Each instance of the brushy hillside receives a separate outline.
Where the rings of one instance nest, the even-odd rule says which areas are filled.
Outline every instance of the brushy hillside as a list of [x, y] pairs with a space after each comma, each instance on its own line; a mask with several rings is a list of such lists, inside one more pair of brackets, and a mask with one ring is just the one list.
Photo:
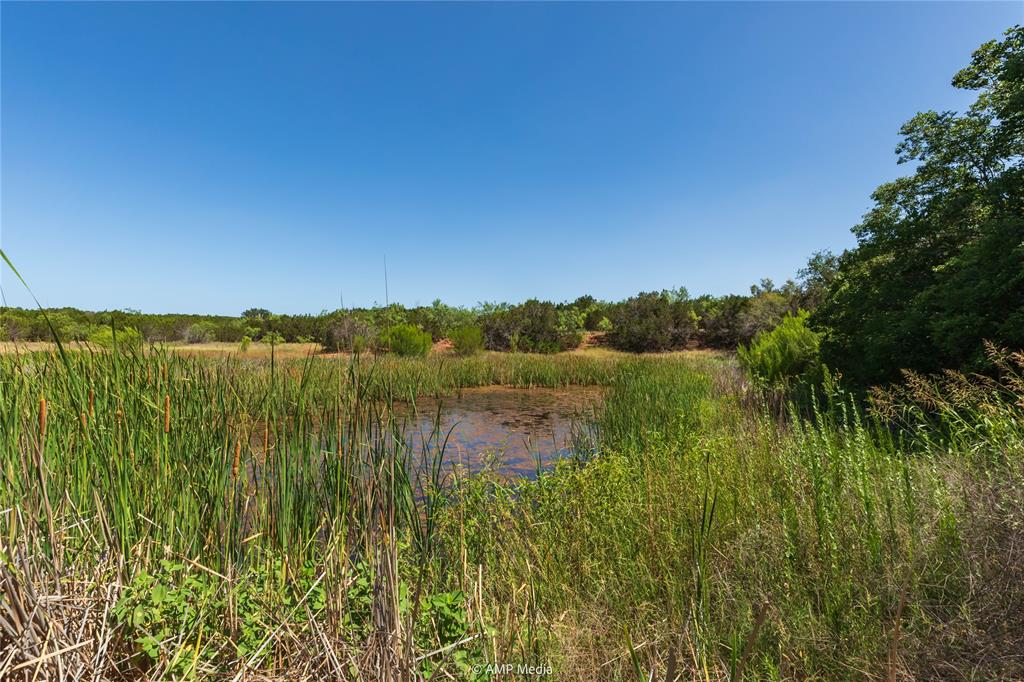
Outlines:
[[[486, 679], [488, 663], [551, 665], [553, 679], [654, 679], [1021, 678], [1024, 646], [1024, 356], [989, 351], [999, 378], [909, 376], [902, 389], [874, 395], [868, 411], [834, 388], [796, 406], [752, 386], [729, 358], [700, 355], [633, 359], [489, 355], [455, 360], [409, 359], [289, 362], [192, 359], [156, 352], [42, 354], [0, 357], [2, 593], [0, 639], [5, 679], [95, 677], [105, 679], [211, 678]], [[440, 464], [417, 456], [424, 444], [406, 440], [392, 401], [495, 382], [517, 385], [606, 384], [604, 410], [577, 430], [573, 456], [532, 482], [508, 483], [491, 473], [442, 479]]]

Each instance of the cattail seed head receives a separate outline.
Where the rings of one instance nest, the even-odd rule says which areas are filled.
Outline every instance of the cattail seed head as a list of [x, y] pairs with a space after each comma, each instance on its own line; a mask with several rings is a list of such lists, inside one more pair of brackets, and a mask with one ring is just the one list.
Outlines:
[[90, 389], [89, 394], [89, 415], [90, 417], [94, 416], [95, 412], [94, 407], [94, 400], [95, 394], [93, 389]]
[[44, 396], [40, 398], [39, 413], [39, 433], [40, 439], [44, 439], [46, 434], [47, 422], [47, 402]]
[[236, 441], [233, 464], [232, 467], [232, 478], [236, 480], [238, 475], [240, 462], [241, 444], [241, 440]]
[[170, 398], [169, 394], [165, 395], [164, 408], [164, 433], [169, 433], [170, 427]]

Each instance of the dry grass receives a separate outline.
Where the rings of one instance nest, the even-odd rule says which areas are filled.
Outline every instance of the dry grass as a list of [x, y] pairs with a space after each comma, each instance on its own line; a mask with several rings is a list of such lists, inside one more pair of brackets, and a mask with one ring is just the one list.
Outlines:
[[257, 342], [251, 343], [245, 352], [241, 352], [239, 343], [217, 342], [191, 344], [169, 344], [165, 347], [172, 352], [186, 355], [203, 356], [213, 356], [236, 355], [241, 358], [262, 359], [270, 359], [272, 351], [275, 358], [282, 359], [299, 359], [319, 354], [322, 349], [319, 343], [284, 343], [272, 345]]

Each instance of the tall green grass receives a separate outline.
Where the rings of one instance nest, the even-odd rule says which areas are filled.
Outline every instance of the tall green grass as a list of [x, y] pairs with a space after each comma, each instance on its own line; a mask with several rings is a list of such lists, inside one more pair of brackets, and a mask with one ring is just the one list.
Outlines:
[[[762, 400], [729, 358], [698, 355], [636, 358], [486, 354], [463, 358], [374, 358], [286, 362], [191, 358], [129, 349], [0, 356], [0, 537], [0, 650], [16, 652], [3, 674], [12, 679], [78, 674], [103, 678], [233, 677], [243, 673], [358, 679], [473, 678], [476, 663], [550, 663], [557, 679], [635, 679], [637, 675], [694, 679], [821, 679], [942, 675], [952, 654], [963, 674], [1011, 678], [1022, 671], [1020, 659], [984, 657], [994, 645], [1024, 641], [1024, 582], [1014, 554], [1024, 523], [1024, 387], [1019, 356], [998, 355], [1004, 380], [911, 377], [904, 389], [875, 396], [871, 411], [835, 390], [781, 416]], [[531, 482], [510, 482], [489, 472], [446, 479], [442, 462], [445, 434], [436, 430], [414, 441], [396, 403], [491, 384], [524, 386], [607, 385], [603, 408], [576, 429], [575, 454]]]
[[460, 480], [459, 503], [446, 509], [443, 534], [458, 538], [465, 565], [485, 575], [491, 621], [508, 624], [499, 658], [552, 660], [564, 679], [664, 678], [672, 671], [686, 679], [833, 679], [961, 674], [1012, 678], [1022, 672], [1021, 660], [984, 656], [998, 642], [1024, 642], [1024, 624], [1017, 614], [1024, 603], [1024, 589], [1006, 576], [1022, 577], [1014, 553], [1024, 515], [1024, 401], [1019, 372], [997, 387], [961, 377], [934, 384], [920, 380], [888, 406], [898, 405], [903, 422], [896, 424], [877, 410], [868, 413], [848, 396], [835, 391], [781, 419], [749, 393], [741, 377], [725, 363], [683, 367], [640, 362], [621, 365], [587, 445], [594, 454], [584, 466], [572, 461], [535, 481], [512, 486], [497, 480]]

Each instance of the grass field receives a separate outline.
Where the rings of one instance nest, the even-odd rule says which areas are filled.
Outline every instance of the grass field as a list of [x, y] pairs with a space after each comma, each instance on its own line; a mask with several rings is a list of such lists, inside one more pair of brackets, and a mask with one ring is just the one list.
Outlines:
[[[869, 414], [838, 391], [796, 408], [753, 391], [729, 356], [699, 353], [633, 357], [597, 350], [562, 355], [489, 354], [461, 359], [438, 354], [424, 359], [204, 356], [157, 349], [138, 355], [38, 352], [0, 355], [0, 534], [3, 538], [0, 678], [25, 679], [78, 675], [98, 679], [182, 678], [487, 679], [490, 664], [549, 665], [553, 679], [654, 679], [1018, 678], [1024, 675], [1024, 563], [1024, 401], [1023, 358], [1002, 358], [1004, 382], [918, 378]], [[507, 482], [490, 473], [443, 479], [439, 462], [417, 457], [424, 443], [409, 444], [392, 404], [491, 383], [525, 387], [596, 383], [608, 387], [601, 413], [578, 429], [574, 456], [532, 482]]]

